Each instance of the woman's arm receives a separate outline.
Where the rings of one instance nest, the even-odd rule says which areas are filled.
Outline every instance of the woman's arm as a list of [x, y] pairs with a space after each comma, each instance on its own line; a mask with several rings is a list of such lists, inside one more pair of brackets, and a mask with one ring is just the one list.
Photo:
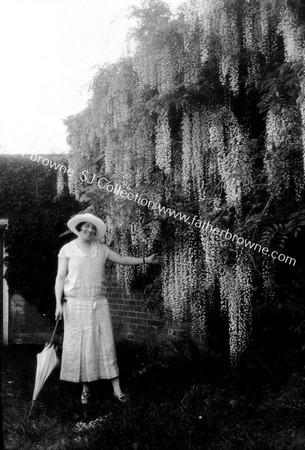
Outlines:
[[68, 270], [68, 262], [67, 258], [63, 257], [59, 257], [58, 260], [58, 269], [56, 278], [55, 283], [55, 290], [56, 304], [55, 319], [60, 318], [61, 320], [63, 311], [62, 309], [62, 305], [61, 303], [64, 286], [65, 277], [66, 277]]
[[143, 264], [144, 262], [148, 264], [160, 264], [163, 262], [163, 258], [161, 256], [154, 254], [148, 257], [140, 258], [138, 257], [122, 256], [118, 254], [111, 250], [109, 250], [109, 252], [107, 260], [124, 265], [134, 265]]

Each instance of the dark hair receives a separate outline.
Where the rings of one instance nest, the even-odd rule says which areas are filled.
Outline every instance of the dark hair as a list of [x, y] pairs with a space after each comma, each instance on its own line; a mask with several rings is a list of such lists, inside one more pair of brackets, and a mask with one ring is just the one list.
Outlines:
[[81, 222], [75, 226], [76, 229], [79, 233], [81, 231], [81, 227], [87, 222]]

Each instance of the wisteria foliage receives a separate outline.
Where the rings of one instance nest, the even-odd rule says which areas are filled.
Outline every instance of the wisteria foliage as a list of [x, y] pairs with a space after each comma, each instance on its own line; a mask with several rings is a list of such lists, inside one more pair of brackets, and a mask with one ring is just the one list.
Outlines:
[[[131, 34], [131, 54], [115, 63], [100, 67], [91, 83], [91, 98], [85, 110], [67, 119], [70, 165], [75, 174], [69, 178], [69, 189], [78, 197], [90, 202], [95, 212], [105, 216], [109, 230], [108, 239], [124, 254], [140, 256], [154, 250], [154, 243], [162, 239], [162, 223], [168, 219], [132, 201], [124, 200], [99, 189], [97, 185], [80, 181], [80, 174], [85, 169], [91, 177], [103, 176], [150, 200], [157, 201], [169, 207], [180, 196], [179, 208], [191, 203], [193, 212], [199, 219], [191, 226], [178, 222], [173, 240], [166, 242], [161, 276], [164, 307], [175, 320], [189, 320], [192, 335], [204, 342], [207, 334], [208, 317], [218, 293], [222, 312], [228, 322], [231, 362], [236, 362], [246, 349], [252, 326], [253, 265], [240, 248], [201, 229], [198, 222], [217, 217], [223, 211], [234, 211], [234, 220], [231, 225], [238, 228], [244, 219], [243, 201], [255, 190], [254, 166], [256, 158], [252, 150], [250, 124], [237, 115], [233, 106], [234, 100], [245, 93], [245, 89], [257, 89], [263, 74], [264, 65], [270, 62], [281, 40], [284, 51], [284, 62], [304, 65], [305, 47], [297, 12], [288, 1], [280, 0], [275, 7], [271, 0], [192, 0], [173, 18], [165, 4], [155, 1], [143, 3], [142, 23]], [[302, 70], [297, 101], [291, 105], [282, 105], [280, 99], [272, 101], [266, 116], [265, 143], [263, 161], [267, 188], [277, 195], [290, 188], [292, 179], [298, 196], [303, 188], [304, 172], [301, 159], [296, 172], [289, 148], [301, 148], [305, 162], [305, 78]], [[128, 291], [137, 271], [146, 271], [123, 266], [117, 273]], [[204, 75], [212, 63], [218, 76], [205, 82]], [[208, 98], [196, 94], [207, 91]]]

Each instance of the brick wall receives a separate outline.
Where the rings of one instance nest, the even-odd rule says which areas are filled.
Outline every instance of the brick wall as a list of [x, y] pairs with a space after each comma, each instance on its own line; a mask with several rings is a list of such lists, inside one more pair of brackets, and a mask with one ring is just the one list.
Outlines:
[[179, 324], [167, 318], [160, 318], [159, 314], [151, 312], [144, 306], [145, 300], [143, 292], [139, 290], [133, 291], [128, 295], [124, 289], [118, 285], [114, 276], [107, 282], [107, 297], [109, 301], [112, 317], [113, 327], [116, 340], [127, 339], [132, 341], [159, 344], [176, 340], [186, 329], [185, 324]]

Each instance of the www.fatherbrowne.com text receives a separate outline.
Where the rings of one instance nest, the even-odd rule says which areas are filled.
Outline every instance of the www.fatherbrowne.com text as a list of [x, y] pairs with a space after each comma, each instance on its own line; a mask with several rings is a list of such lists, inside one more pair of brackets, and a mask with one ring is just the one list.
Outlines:
[[[201, 221], [197, 215], [191, 217], [161, 205], [159, 202], [155, 202], [147, 199], [138, 194], [135, 194], [131, 191], [124, 189], [117, 183], [112, 184], [107, 178], [102, 177], [97, 180], [97, 185], [101, 190], [105, 190], [130, 201], [133, 201], [152, 210], [156, 210], [160, 213], [184, 222], [191, 226], [194, 226], [202, 230], [231, 241], [250, 249], [261, 253], [265, 256], [270, 255], [272, 259], [276, 259], [294, 266], [296, 264], [296, 260], [292, 257], [280, 254], [276, 251], [270, 252], [268, 247], [263, 247], [259, 244], [232, 233], [228, 230], [221, 230], [220, 228], [212, 226], [209, 221]], [[83, 170], [80, 179], [81, 181], [91, 184], [95, 181], [95, 177], [89, 180], [88, 175], [89, 175], [88, 171]]]

